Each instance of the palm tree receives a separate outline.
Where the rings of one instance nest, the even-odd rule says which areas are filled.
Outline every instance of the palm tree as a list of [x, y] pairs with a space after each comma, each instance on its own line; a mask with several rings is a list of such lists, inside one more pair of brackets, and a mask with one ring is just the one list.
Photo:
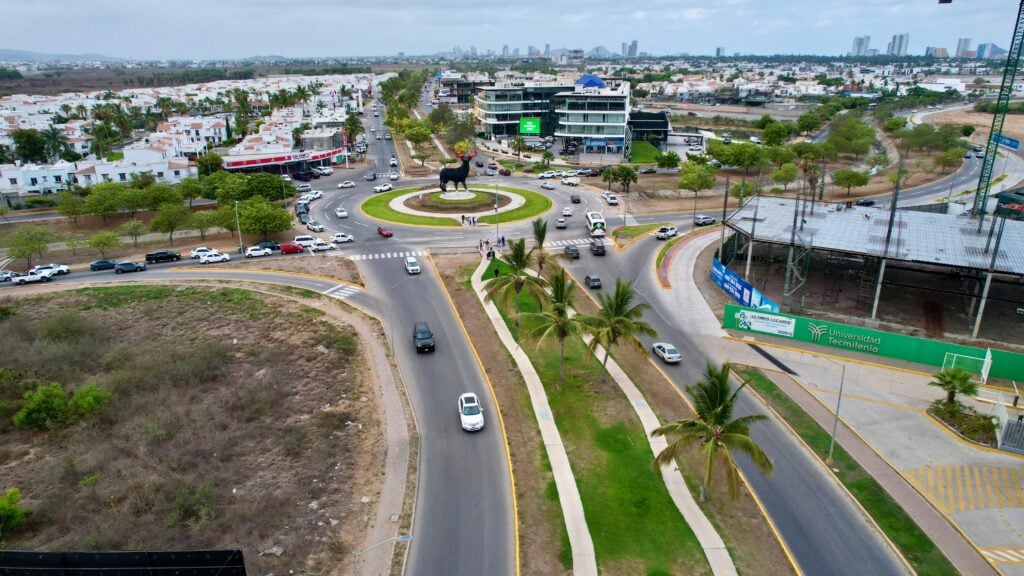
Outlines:
[[628, 195], [629, 191], [630, 185], [638, 181], [638, 175], [635, 169], [629, 166], [619, 166], [616, 170], [616, 179], [622, 186], [624, 195]]
[[586, 329], [581, 317], [570, 314], [570, 310], [573, 306], [573, 292], [575, 285], [568, 277], [564, 269], [560, 269], [552, 275], [550, 284], [551, 288], [548, 302], [549, 308], [541, 312], [523, 314], [525, 318], [534, 320], [538, 323], [528, 334], [536, 338], [538, 347], [551, 337], [558, 338], [560, 353], [559, 376], [559, 382], [564, 382], [565, 340], [570, 336], [582, 333]]
[[51, 162], [60, 156], [66, 146], [65, 135], [61, 129], [51, 124], [47, 129], [41, 132], [41, 136], [44, 142], [44, 146], [47, 157], [50, 158]]
[[680, 420], [660, 427], [651, 433], [655, 436], [679, 436], [655, 457], [654, 466], [670, 465], [680, 451], [696, 442], [700, 443], [699, 451], [704, 460], [704, 475], [701, 482], [699, 497], [701, 503], [708, 501], [707, 489], [712, 480], [713, 465], [717, 459], [725, 462], [730, 497], [734, 499], [739, 496], [739, 478], [738, 469], [730, 450], [735, 450], [747, 454], [764, 474], [771, 474], [773, 467], [772, 462], [756, 443], [750, 438], [749, 429], [752, 423], [768, 419], [763, 415], [757, 414], [731, 419], [737, 394], [746, 386], [746, 381], [735, 390], [731, 391], [730, 378], [731, 367], [727, 362], [719, 369], [709, 361], [705, 368], [703, 381], [686, 387], [694, 402], [696, 418]]
[[610, 167], [606, 167], [602, 172], [602, 181], [607, 182], [608, 184], [608, 189], [610, 192], [612, 184], [618, 182], [618, 176], [617, 172], [614, 168]]
[[535, 257], [538, 267], [538, 271], [542, 272], [544, 264], [547, 259], [547, 255], [544, 246], [546, 238], [547, 226], [547, 222], [540, 217], [532, 221], [533, 236], [535, 243], [534, 249], [536, 252]]
[[632, 282], [617, 279], [615, 289], [611, 294], [599, 293], [600, 310], [596, 314], [585, 319], [594, 336], [589, 345], [593, 351], [599, 345], [603, 346], [605, 350], [602, 366], [604, 370], [604, 379], [607, 375], [606, 367], [611, 348], [621, 341], [640, 346], [638, 335], [657, 336], [656, 331], [645, 321], [641, 319], [643, 312], [650, 306], [645, 303], [633, 303], [634, 293]]
[[354, 146], [356, 139], [360, 134], [364, 133], [365, 129], [362, 123], [356, 115], [350, 113], [343, 122], [342, 127], [344, 133], [347, 141], [350, 146]]
[[79, 104], [75, 106], [75, 114], [77, 118], [82, 120], [87, 119], [88, 115], [88, 108], [83, 104]]
[[545, 150], [542, 156], [542, 163], [545, 168], [548, 168], [555, 157], [553, 153], [549, 150]]
[[544, 289], [546, 282], [542, 277], [530, 275], [528, 269], [533, 258], [533, 250], [526, 251], [525, 239], [519, 239], [511, 242], [511, 250], [506, 261], [509, 268], [509, 273], [492, 279], [488, 282], [486, 293], [489, 300], [496, 298], [506, 302], [514, 296], [515, 302], [515, 313], [514, 320], [515, 326], [519, 327], [520, 294], [525, 289], [540, 302], [544, 302], [548, 296]]
[[524, 139], [520, 136], [516, 136], [513, 140], [511, 144], [512, 149], [516, 152], [517, 159], [521, 159], [521, 154], [527, 149], [527, 145]]
[[969, 396], [976, 396], [978, 393], [978, 384], [971, 379], [971, 374], [959, 366], [941, 370], [933, 375], [934, 380], [928, 384], [942, 389], [947, 393], [946, 401], [947, 406], [951, 407], [956, 404], [956, 398], [958, 394]]

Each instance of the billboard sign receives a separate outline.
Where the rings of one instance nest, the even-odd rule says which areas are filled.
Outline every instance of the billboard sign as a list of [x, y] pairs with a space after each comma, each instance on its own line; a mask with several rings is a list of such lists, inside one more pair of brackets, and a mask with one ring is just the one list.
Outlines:
[[769, 299], [752, 286], [743, 278], [731, 270], [715, 258], [712, 263], [711, 274], [712, 281], [719, 286], [737, 302], [745, 307], [774, 312], [780, 311], [778, 305]]
[[1015, 150], [1020, 148], [1020, 141], [1016, 139], [1002, 135], [997, 136], [992, 139], [1000, 145], [1008, 147]]
[[532, 117], [524, 117], [520, 118], [519, 129], [519, 134], [526, 134], [539, 135], [541, 132], [541, 125], [540, 118]]

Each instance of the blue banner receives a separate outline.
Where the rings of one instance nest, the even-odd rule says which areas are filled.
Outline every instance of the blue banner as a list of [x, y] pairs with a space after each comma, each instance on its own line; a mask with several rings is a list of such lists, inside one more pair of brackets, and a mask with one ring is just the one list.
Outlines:
[[718, 285], [738, 303], [745, 307], [774, 312], [779, 312], [779, 306], [765, 296], [740, 276], [722, 264], [716, 257], [712, 262], [711, 277], [712, 281]]
[[1015, 150], [1020, 148], [1020, 141], [1016, 139], [1007, 136], [999, 135], [998, 137], [994, 137], [993, 140], [997, 141], [999, 145], [1005, 146]]

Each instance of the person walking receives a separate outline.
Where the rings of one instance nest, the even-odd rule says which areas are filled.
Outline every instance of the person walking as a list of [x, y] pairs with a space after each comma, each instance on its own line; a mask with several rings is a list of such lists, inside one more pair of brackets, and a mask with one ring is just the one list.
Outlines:
[[466, 221], [466, 217], [465, 215], [461, 215], [461, 221], [462, 225], [465, 225]]

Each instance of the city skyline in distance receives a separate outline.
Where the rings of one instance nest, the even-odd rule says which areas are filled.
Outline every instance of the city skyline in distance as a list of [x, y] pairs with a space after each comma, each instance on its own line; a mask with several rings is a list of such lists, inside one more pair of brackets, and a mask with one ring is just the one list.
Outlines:
[[[787, 54], [846, 55], [853, 37], [860, 34], [880, 39], [906, 33], [912, 38], [908, 55], [922, 55], [927, 46], [945, 47], [954, 54], [958, 38], [972, 38], [976, 43], [1008, 44], [1017, 5], [1009, 0], [993, 0], [982, 3], [964, 0], [941, 6], [934, 0], [795, 0], [784, 3], [766, 3], [755, 0], [723, 0], [714, 4], [685, 0], [653, 0], [640, 7], [607, 0], [596, 0], [583, 4], [526, 0], [504, 9], [471, 2], [428, 3], [397, 0], [384, 6], [339, 6], [323, 0], [295, 0], [285, 3], [262, 0], [222, 0], [216, 3], [201, 3], [194, 0], [152, 5], [143, 10], [125, 0], [83, 0], [77, 3], [27, 3], [16, 0], [0, 0], [0, 10], [9, 22], [3, 48], [50, 53], [98, 53], [118, 58], [144, 60], [193, 59], [237, 59], [269, 54], [291, 57], [321, 57], [421, 55], [449, 52], [454, 45], [500, 54], [503, 44], [525, 56], [529, 46], [590, 50], [603, 44], [613, 55], [620, 52], [620, 42], [638, 40], [641, 51], [654, 55], [690, 54], [713, 55], [717, 46], [724, 46], [727, 54]], [[40, 34], [40, 23], [61, 33]]]

